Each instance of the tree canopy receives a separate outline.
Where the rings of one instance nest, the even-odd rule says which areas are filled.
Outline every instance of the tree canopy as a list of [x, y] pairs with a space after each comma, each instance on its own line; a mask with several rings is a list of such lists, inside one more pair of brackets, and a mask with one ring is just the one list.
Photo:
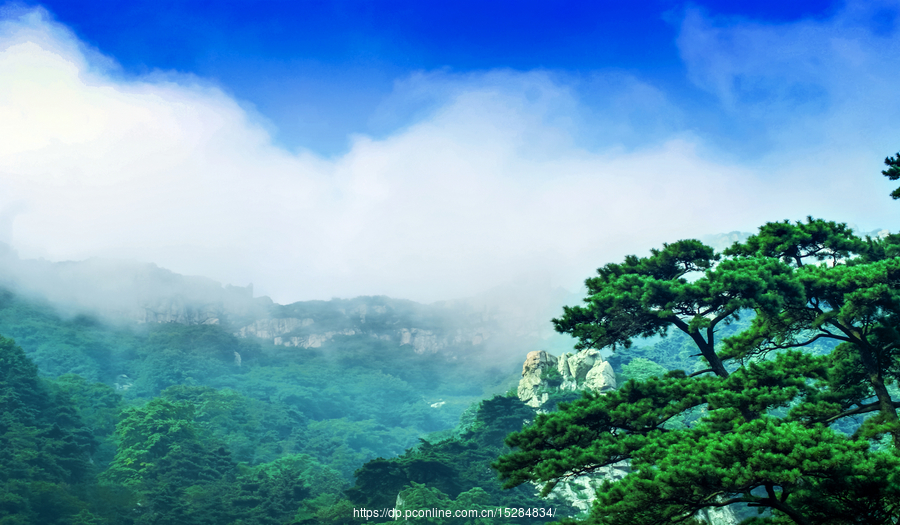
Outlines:
[[77, 486], [91, 480], [90, 455], [96, 445], [89, 429], [84, 426], [70, 399], [38, 376], [36, 367], [13, 341], [0, 336], [0, 451], [0, 523], [70, 523], [73, 516], [87, 510], [87, 504], [79, 497]]
[[683, 333], [696, 348], [693, 370], [676, 370], [640, 381], [629, 380], [618, 390], [602, 395], [591, 393], [551, 414], [540, 414], [532, 425], [509, 436], [506, 443], [515, 450], [494, 463], [508, 487], [535, 481], [548, 494], [557, 483], [625, 460], [632, 470], [621, 482], [606, 482], [599, 491], [588, 523], [607, 524], [690, 522], [703, 509], [726, 506], [760, 510], [752, 523], [896, 523], [900, 518], [900, 428], [896, 384], [900, 376], [900, 333], [896, 330], [900, 313], [900, 235], [875, 239], [858, 237], [844, 224], [810, 218], [801, 222], [774, 222], [761, 226], [758, 233], [719, 254], [696, 239], [667, 244], [644, 257], [628, 256], [623, 263], [605, 265], [586, 282], [588, 293], [583, 305], [568, 307], [554, 323], [557, 330], [578, 338], [578, 348], [607, 348], [628, 353], [635, 338]]

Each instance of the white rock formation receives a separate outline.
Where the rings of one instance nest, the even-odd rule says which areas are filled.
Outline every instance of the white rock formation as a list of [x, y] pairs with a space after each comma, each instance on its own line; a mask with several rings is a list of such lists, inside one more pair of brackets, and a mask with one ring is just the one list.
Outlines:
[[[363, 304], [358, 311], [360, 315], [359, 324], [354, 328], [347, 328], [343, 330], [308, 333], [315, 328], [316, 322], [310, 318], [268, 318], [260, 319], [234, 332], [237, 337], [254, 337], [271, 341], [277, 346], [312, 348], [318, 348], [337, 335], [349, 335], [366, 334], [381, 340], [398, 342], [400, 346], [409, 345], [416, 354], [433, 354], [452, 346], [466, 345], [479, 346], [490, 336], [483, 328], [461, 329], [441, 333], [419, 328], [393, 328], [386, 332], [367, 329], [365, 325], [366, 315], [383, 314], [387, 308], [379, 305], [367, 310]], [[298, 330], [307, 333], [299, 336], [290, 334]], [[313, 327], [308, 330], [301, 330], [308, 327]]]
[[319, 348], [324, 343], [331, 340], [335, 335], [345, 335], [350, 336], [358, 334], [354, 329], [346, 329], [341, 331], [330, 331], [320, 334], [311, 334], [307, 336], [297, 337], [299, 336], [293, 336], [289, 338], [278, 337], [274, 337], [273, 342], [276, 346], [280, 346], [310, 348]]
[[609, 363], [604, 361], [599, 351], [592, 349], [585, 349], [574, 354], [568, 353], [558, 358], [544, 351], [534, 351], [527, 355], [517, 393], [520, 400], [532, 407], [539, 408], [548, 400], [551, 391], [572, 391], [588, 389], [603, 392], [616, 388], [615, 375]]
[[628, 465], [625, 461], [599, 469], [594, 474], [579, 476], [557, 484], [547, 498], [551, 500], [560, 500], [576, 508], [582, 513], [589, 513], [592, 504], [596, 497], [596, 490], [606, 481], [618, 481], [625, 477], [629, 471]]
[[416, 328], [401, 328], [396, 332], [399, 338], [400, 346], [411, 345], [416, 354], [431, 354], [436, 353], [450, 346], [471, 344], [472, 345], [479, 345], [489, 337], [485, 330], [478, 328], [465, 330], [457, 329], [448, 333], [438, 334], [431, 330]]
[[736, 525], [738, 522], [737, 516], [731, 508], [727, 507], [710, 507], [700, 511], [695, 515], [699, 520], [712, 525]]
[[310, 318], [299, 319], [297, 318], [267, 318], [260, 319], [251, 324], [240, 329], [235, 335], [239, 337], [243, 337], [254, 336], [263, 339], [272, 339], [299, 328], [309, 326], [314, 324], [314, 320]]

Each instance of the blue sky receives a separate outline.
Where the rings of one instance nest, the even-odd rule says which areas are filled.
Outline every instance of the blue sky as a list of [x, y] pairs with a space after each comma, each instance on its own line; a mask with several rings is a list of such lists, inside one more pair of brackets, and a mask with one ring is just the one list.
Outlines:
[[[252, 106], [271, 122], [274, 139], [287, 148], [307, 147], [327, 156], [346, 152], [350, 133], [363, 133], [380, 138], [409, 123], [429, 109], [428, 103], [410, 101], [386, 115], [378, 109], [392, 93], [395, 81], [417, 71], [446, 70], [457, 74], [507, 68], [518, 71], [547, 70], [579, 77], [606, 70], [623, 70], [664, 87], [684, 103], [703, 103], [703, 92], [687, 81], [676, 41], [686, 9], [697, 9], [718, 19], [751, 20], [774, 25], [812, 19], [826, 19], [840, 9], [840, 2], [795, 2], [761, 1], [689, 3], [669, 0], [640, 2], [580, 1], [332, 1], [323, 1], [140, 2], [130, 1], [55, 1], [32, 4], [44, 6], [83, 41], [115, 59], [125, 75], [140, 75], [157, 70], [192, 73], [216, 84]], [[892, 27], [895, 10], [873, 12], [871, 27]]]
[[888, 197], [892, 185], [879, 174], [883, 157], [900, 149], [900, 102], [895, 73], [900, 67], [900, 2], [428, 2], [398, 1], [246, 2], [51, 2], [7, 4], [0, 13], [0, 238], [25, 256], [61, 260], [107, 257], [134, 259], [255, 289], [280, 301], [380, 294], [429, 301], [470, 295], [514, 279], [574, 289], [600, 265], [672, 240], [738, 230], [751, 231], [766, 221], [820, 217], [853, 223], [861, 230], [896, 229], [897, 204]]

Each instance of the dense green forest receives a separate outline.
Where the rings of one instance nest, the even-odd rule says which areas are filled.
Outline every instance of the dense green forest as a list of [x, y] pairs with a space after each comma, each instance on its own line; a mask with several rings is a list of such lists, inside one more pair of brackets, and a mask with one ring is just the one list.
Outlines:
[[[503, 376], [494, 368], [412, 351], [411, 347], [361, 334], [338, 335], [320, 347], [291, 352], [257, 339], [235, 337], [232, 325], [211, 325], [109, 323], [95, 316], [61, 314], [52, 304], [5, 290], [0, 291], [0, 357], [2, 409], [3, 487], [0, 497], [0, 523], [155, 523], [214, 524], [355, 523], [353, 509], [394, 507], [401, 492], [407, 509], [433, 499], [437, 508], [471, 508], [543, 506], [533, 490], [504, 491], [489, 464], [507, 450], [503, 439], [535, 414], [514, 397], [488, 395], [489, 390], [506, 391], [518, 381], [515, 366]], [[285, 307], [276, 304], [277, 314], [310, 317], [331, 330], [347, 322], [333, 312], [344, 303], [313, 302]], [[526, 522], [547, 522], [550, 516]]]

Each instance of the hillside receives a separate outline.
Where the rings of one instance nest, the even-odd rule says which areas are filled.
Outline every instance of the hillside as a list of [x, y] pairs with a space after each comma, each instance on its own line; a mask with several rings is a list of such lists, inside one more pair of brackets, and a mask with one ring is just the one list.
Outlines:
[[[27, 411], [43, 415], [21, 427], [5, 427], [0, 439], [12, 453], [11, 472], [38, 446], [21, 441], [22, 432], [56, 432], [74, 444], [46, 451], [50, 462], [77, 462], [79, 478], [48, 476], [40, 486], [15, 477], [0, 490], [13, 505], [0, 508], [0, 516], [32, 516], [25, 523], [71, 523], [76, 516], [88, 523], [144, 523], [149, 515], [136, 511], [135, 503], [157, 509], [175, 490], [180, 523], [218, 523], [227, 516], [243, 516], [243, 523], [270, 523], [272, 497], [300, 508], [291, 523], [347, 523], [352, 510], [369, 499], [349, 487], [372, 482], [356, 470], [378, 459], [415, 457], [423, 438], [447, 447], [479, 445], [476, 456], [441, 456], [455, 472], [459, 461], [475, 461], [472, 474], [462, 473], [444, 490], [461, 505], [542, 505], [531, 490], [502, 491], [488, 464], [505, 450], [502, 439], [534, 413], [513, 396], [497, 396], [492, 406], [481, 402], [517, 386], [524, 354], [537, 349], [565, 348], [567, 340], [550, 332], [548, 304], [570, 300], [562, 290], [537, 293], [509, 286], [476, 297], [427, 305], [385, 296], [278, 304], [265, 297], [253, 297], [252, 288], [225, 287], [209, 279], [179, 275], [151, 264], [96, 259], [61, 263], [21, 260], [7, 249], [1, 258], [0, 332], [5, 338], [2, 361], [20, 363], [13, 371], [37, 392]], [[249, 508], [219, 505], [215, 511], [196, 502], [201, 492], [208, 501], [224, 496], [253, 502]], [[282, 474], [307, 481], [294, 496], [276, 496]], [[252, 479], [266, 494], [245, 492]], [[42, 504], [49, 489], [61, 503]], [[511, 419], [500, 406], [526, 414]], [[411, 471], [406, 483], [427, 481]], [[552, 519], [546, 516], [520, 523], [541, 523]], [[392, 488], [378, 497], [397, 497]], [[1, 395], [22, 395], [20, 387]], [[166, 478], [182, 485], [160, 484]], [[289, 515], [276, 513], [279, 524]]]

